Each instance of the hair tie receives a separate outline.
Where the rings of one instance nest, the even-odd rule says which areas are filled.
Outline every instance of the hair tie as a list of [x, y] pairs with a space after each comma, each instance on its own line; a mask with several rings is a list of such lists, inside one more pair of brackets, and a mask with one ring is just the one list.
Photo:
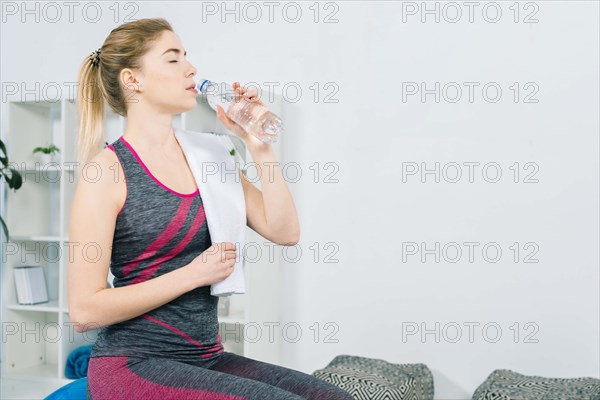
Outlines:
[[92, 52], [90, 56], [90, 60], [91, 64], [95, 67], [99, 64], [100, 60], [101, 47], [99, 49]]

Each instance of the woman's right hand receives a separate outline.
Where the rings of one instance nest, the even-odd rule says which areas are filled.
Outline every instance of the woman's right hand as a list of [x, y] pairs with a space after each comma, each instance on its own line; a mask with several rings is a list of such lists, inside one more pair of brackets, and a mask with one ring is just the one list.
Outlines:
[[236, 245], [231, 242], [221, 242], [214, 244], [196, 257], [192, 261], [189, 265], [192, 272], [193, 280], [195, 284], [194, 287], [208, 286], [221, 281], [228, 277], [233, 271], [237, 256]]

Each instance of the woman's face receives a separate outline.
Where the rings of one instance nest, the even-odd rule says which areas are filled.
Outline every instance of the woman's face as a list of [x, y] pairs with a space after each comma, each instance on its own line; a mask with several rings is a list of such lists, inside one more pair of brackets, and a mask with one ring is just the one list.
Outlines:
[[177, 35], [170, 31], [163, 31], [158, 40], [153, 43], [151, 48], [142, 59], [142, 71], [136, 71], [136, 76], [142, 91], [126, 97], [126, 101], [135, 101], [135, 97], [142, 96], [144, 102], [153, 108], [173, 115], [188, 111], [196, 107], [196, 93], [192, 90], [187, 90], [191, 85], [195, 85], [194, 78], [197, 72], [194, 66], [187, 60], [185, 51]]

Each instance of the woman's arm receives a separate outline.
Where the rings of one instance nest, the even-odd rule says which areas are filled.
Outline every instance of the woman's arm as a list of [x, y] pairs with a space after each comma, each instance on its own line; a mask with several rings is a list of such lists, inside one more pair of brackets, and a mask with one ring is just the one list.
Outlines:
[[294, 245], [298, 243], [300, 236], [300, 227], [294, 202], [271, 145], [262, 143], [258, 144], [246, 144], [259, 171], [262, 191], [258, 189], [240, 172], [246, 201], [248, 226], [267, 239], [281, 245]]
[[[245, 197], [246, 204], [248, 225], [260, 235], [273, 242], [283, 245], [296, 245], [300, 238], [300, 227], [294, 202], [271, 145], [263, 142], [247, 132], [239, 125], [226, 116], [221, 106], [217, 106], [217, 116], [224, 126], [243, 140], [251, 155], [253, 162], [257, 164], [260, 177], [262, 191], [258, 189], [240, 173]], [[250, 90], [240, 86], [239, 82], [234, 82], [232, 87], [235, 91], [251, 101], [263, 105], [255, 90]]]
[[[124, 176], [115, 154], [109, 149], [105, 149], [93, 159], [100, 167], [101, 175], [99, 180], [93, 182], [82, 177], [78, 181], [71, 208], [69, 229], [68, 292], [69, 313], [77, 332], [81, 332], [134, 318], [160, 306], [203, 284], [195, 271], [189, 267], [192, 263], [168, 273], [141, 283], [115, 288], [106, 288], [116, 217], [123, 203]], [[119, 165], [121, 182], [115, 180], [115, 163]]]

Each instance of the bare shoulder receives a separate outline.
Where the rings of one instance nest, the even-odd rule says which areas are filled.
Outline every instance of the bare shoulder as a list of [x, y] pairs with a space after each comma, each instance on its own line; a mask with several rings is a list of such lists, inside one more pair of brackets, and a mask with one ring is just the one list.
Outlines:
[[93, 206], [105, 216], [116, 217], [121, 208], [124, 203], [126, 195], [126, 186], [124, 174], [119, 160], [114, 151], [108, 148], [104, 148], [85, 165], [79, 168], [79, 174], [77, 178], [77, 185], [74, 199], [74, 203], [78, 200]]

